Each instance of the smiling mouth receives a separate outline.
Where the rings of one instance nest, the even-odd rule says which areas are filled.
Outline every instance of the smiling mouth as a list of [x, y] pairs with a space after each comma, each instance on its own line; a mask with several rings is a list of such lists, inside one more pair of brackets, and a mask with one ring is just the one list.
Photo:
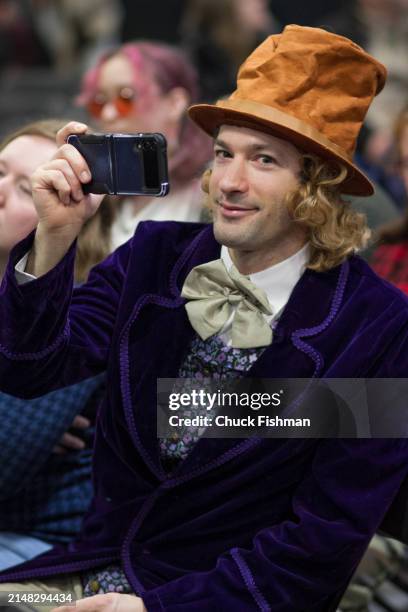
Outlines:
[[222, 216], [229, 218], [241, 218], [249, 216], [255, 214], [259, 209], [256, 207], [245, 207], [218, 201], [217, 203], [219, 206]]

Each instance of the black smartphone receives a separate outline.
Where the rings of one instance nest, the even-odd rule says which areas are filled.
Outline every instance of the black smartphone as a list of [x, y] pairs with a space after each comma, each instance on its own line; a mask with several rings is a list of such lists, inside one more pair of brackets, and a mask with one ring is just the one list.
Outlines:
[[163, 135], [158, 133], [142, 133], [138, 134], [94, 134], [72, 135], [68, 137], [67, 142], [76, 147], [88, 163], [92, 176], [92, 180], [82, 186], [85, 193], [120, 195], [144, 195], [161, 197], [166, 195], [169, 191], [166, 145], [166, 141]]

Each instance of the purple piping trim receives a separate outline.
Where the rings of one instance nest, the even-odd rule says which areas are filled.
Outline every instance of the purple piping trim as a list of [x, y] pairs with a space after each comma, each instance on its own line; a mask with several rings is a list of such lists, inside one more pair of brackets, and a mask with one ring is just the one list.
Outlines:
[[329, 313], [325, 320], [319, 325], [312, 328], [300, 329], [292, 333], [291, 337], [293, 345], [299, 350], [309, 356], [315, 363], [315, 370], [304, 390], [300, 395], [293, 403], [290, 407], [292, 411], [296, 410], [311, 385], [313, 379], [315, 379], [322, 368], [324, 363], [322, 355], [307, 343], [301, 340], [301, 337], [310, 337], [325, 330], [330, 324], [336, 316], [342, 302], [349, 272], [349, 264], [347, 260], [342, 265], [340, 270], [339, 277]]
[[237, 565], [243, 579], [249, 591], [253, 597], [259, 608], [263, 612], [270, 612], [271, 610], [270, 606], [261, 593], [258, 589], [253, 578], [252, 574], [247, 565], [240, 555], [237, 548], [233, 548], [235, 549], [231, 549], [231, 554], [233, 559]]
[[70, 331], [70, 324], [68, 319], [65, 326], [63, 331], [51, 345], [44, 349], [40, 351], [32, 353], [15, 353], [8, 350], [7, 348], [0, 344], [0, 352], [4, 354], [8, 359], [17, 361], [34, 360], [38, 360], [43, 358], [47, 356], [55, 350], [65, 339], [69, 337]]
[[316, 368], [312, 378], [315, 378], [317, 374], [323, 366], [324, 363], [322, 355], [307, 343], [301, 340], [302, 337], [310, 337], [324, 331], [331, 323], [337, 314], [343, 299], [344, 292], [348, 277], [349, 271], [349, 264], [347, 260], [342, 264], [339, 277], [329, 314], [326, 318], [320, 325], [310, 328], [297, 330], [291, 335], [292, 342], [296, 348], [310, 357], [315, 363]]
[[321, 332], [329, 326], [337, 314], [342, 301], [349, 271], [349, 264], [346, 260], [342, 265], [339, 275], [339, 277], [329, 313], [325, 320], [319, 325], [312, 328], [300, 329], [293, 332], [291, 338], [293, 345], [299, 350], [311, 358], [315, 364], [315, 370], [304, 390], [299, 396], [288, 408], [285, 414], [290, 415], [297, 409], [303, 398], [311, 386], [312, 380], [316, 378], [323, 366], [324, 362], [322, 355], [307, 343], [302, 341], [300, 337], [309, 337]]
[[0, 583], [4, 582], [8, 582], [16, 580], [23, 580], [38, 577], [43, 577], [59, 573], [59, 570], [64, 570], [64, 573], [73, 573], [82, 570], [90, 569], [103, 562], [109, 563], [118, 559], [118, 555], [110, 555], [112, 556], [98, 557], [96, 564], [94, 559], [54, 565], [55, 566], [44, 568], [40, 568], [29, 570], [25, 570], [18, 572], [9, 572], [0, 578]]
[[161, 482], [167, 477], [163, 470], [157, 467], [146, 452], [141, 442], [135, 425], [133, 412], [130, 399], [130, 382], [128, 342], [129, 335], [132, 324], [138, 316], [140, 311], [145, 305], [150, 303], [169, 308], [177, 308], [185, 302], [184, 298], [180, 297], [177, 285], [177, 277], [180, 271], [196, 249], [203, 238], [208, 231], [208, 227], [198, 234], [198, 235], [180, 257], [173, 269], [170, 276], [170, 291], [176, 297], [175, 301], [155, 294], [149, 294], [145, 295], [138, 300], [135, 305], [131, 316], [122, 334], [120, 342], [120, 360], [121, 388], [126, 418], [129, 426], [131, 435], [135, 444], [139, 449], [146, 463]]
[[128, 348], [128, 336], [131, 325], [143, 306], [148, 303], [152, 303], [172, 308], [178, 307], [184, 303], [183, 299], [172, 301], [153, 295], [146, 295], [137, 302], [136, 310], [128, 324], [121, 340], [120, 361], [120, 368], [122, 377], [121, 386], [125, 412], [131, 435], [144, 460], [151, 470], [166, 488], [172, 488], [214, 468], [219, 466], [259, 443], [259, 439], [252, 439], [246, 440], [226, 452], [216, 459], [179, 478], [169, 479], [166, 473], [157, 467], [145, 450], [140, 440], [136, 427], [130, 399], [130, 378]]
[[130, 379], [129, 356], [129, 344], [128, 340], [131, 327], [143, 306], [149, 303], [155, 304], [169, 308], [175, 308], [184, 303], [184, 299], [172, 300], [151, 294], [147, 294], [139, 299], [136, 303], [133, 313], [124, 330], [120, 343], [120, 364], [121, 388], [124, 405], [125, 414], [133, 441], [141, 453], [146, 463], [161, 482], [166, 474], [160, 469], [158, 470], [156, 466], [145, 450], [141, 442], [136, 427], [130, 397]]
[[177, 285], [177, 278], [180, 271], [187, 261], [198, 247], [201, 241], [205, 237], [209, 230], [206, 228], [200, 232], [180, 257], [176, 263], [171, 273], [170, 278], [170, 289], [172, 294], [179, 297], [179, 291]]
[[122, 556], [124, 568], [126, 574], [132, 587], [139, 596], [145, 592], [145, 588], [140, 582], [133, 570], [130, 554], [130, 546], [133, 539], [147, 514], [154, 504], [157, 498], [160, 494], [160, 486], [147, 500], [133, 521], [127, 533], [122, 546]]
[[[296, 348], [312, 358], [315, 364], [315, 370], [305, 391], [301, 395], [295, 403], [295, 407], [300, 402], [312, 379], [316, 377], [318, 373], [323, 366], [323, 358], [321, 354], [305, 342], [300, 339], [303, 337], [310, 337], [321, 332], [327, 328], [333, 320], [337, 314], [343, 299], [346, 284], [349, 272], [349, 265], [346, 260], [342, 265], [340, 270], [339, 277], [329, 314], [321, 324], [312, 328], [307, 328], [298, 330], [292, 333], [291, 339]], [[240, 556], [237, 549], [233, 549], [231, 552], [233, 558], [237, 564], [248, 588], [262, 612], [270, 612], [270, 607], [256, 586], [255, 581], [250, 569]]]

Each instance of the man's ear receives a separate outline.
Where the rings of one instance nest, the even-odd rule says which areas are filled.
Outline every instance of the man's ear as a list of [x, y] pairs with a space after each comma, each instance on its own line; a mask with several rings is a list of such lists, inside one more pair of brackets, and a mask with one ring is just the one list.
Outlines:
[[181, 87], [173, 87], [166, 95], [169, 105], [168, 116], [171, 121], [175, 122], [179, 122], [186, 111], [190, 103], [190, 99], [189, 95], [185, 89]]

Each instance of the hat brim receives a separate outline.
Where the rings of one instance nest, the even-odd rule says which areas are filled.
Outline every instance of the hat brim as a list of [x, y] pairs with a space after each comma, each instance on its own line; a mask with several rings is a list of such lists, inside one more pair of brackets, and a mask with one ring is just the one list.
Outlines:
[[214, 136], [218, 128], [223, 125], [234, 125], [262, 131], [289, 141], [302, 151], [316, 155], [326, 159], [341, 162], [347, 169], [349, 174], [341, 186], [341, 193], [358, 196], [371, 196], [374, 192], [374, 188], [371, 182], [357, 166], [352, 162], [344, 151], [322, 135], [317, 130], [292, 116], [270, 107], [255, 102], [238, 99], [234, 100], [220, 100], [216, 105], [200, 104], [191, 106], [188, 111], [190, 118], [203, 130], [210, 136]]

